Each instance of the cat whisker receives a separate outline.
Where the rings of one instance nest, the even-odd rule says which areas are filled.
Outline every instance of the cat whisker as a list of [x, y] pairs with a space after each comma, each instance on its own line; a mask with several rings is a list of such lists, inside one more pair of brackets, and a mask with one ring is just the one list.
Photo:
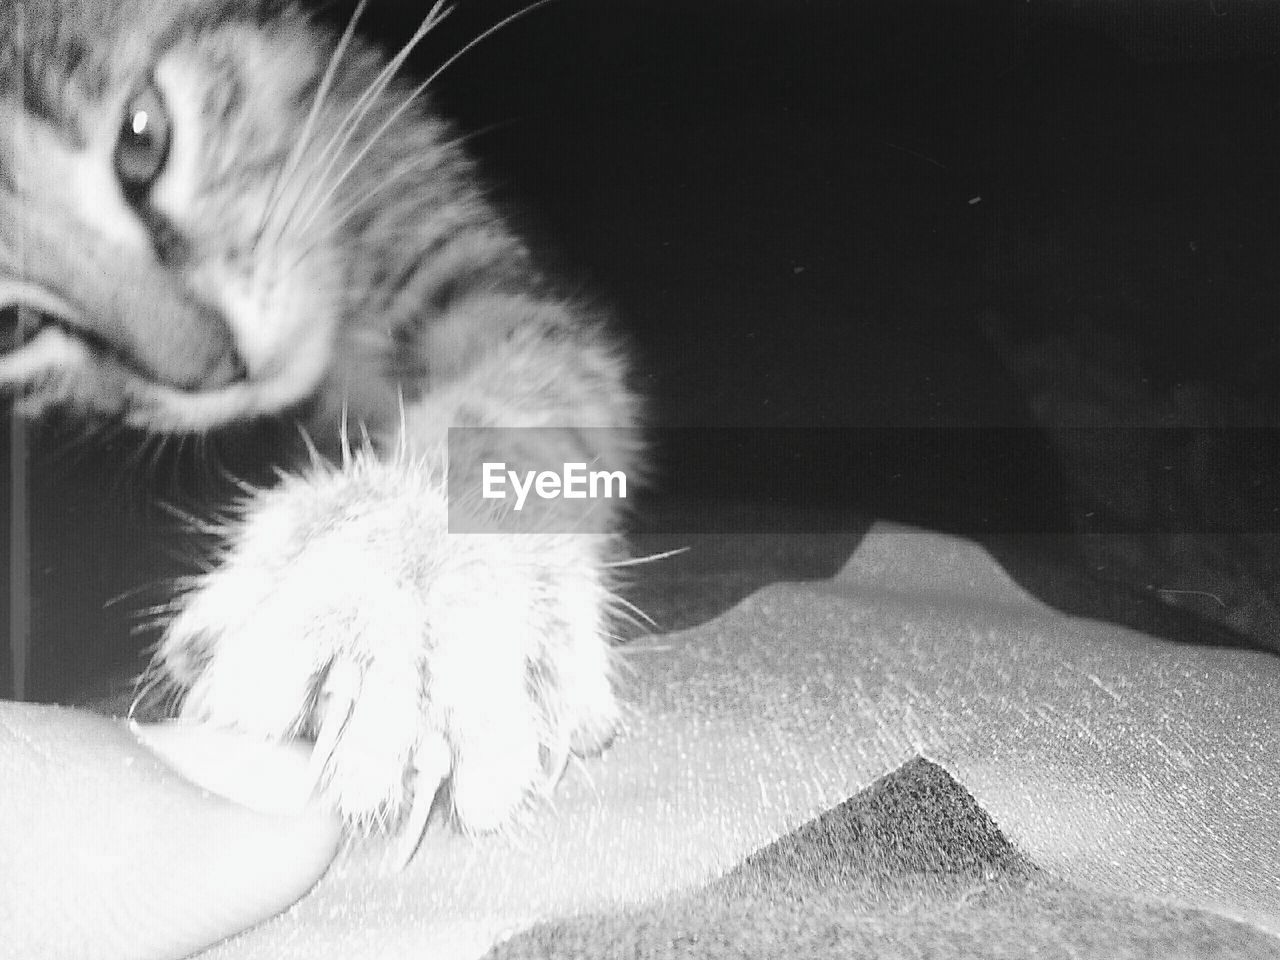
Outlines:
[[282, 234], [300, 210], [306, 212], [308, 225], [319, 207], [316, 199], [364, 119], [422, 39], [448, 16], [452, 8], [445, 7], [445, 0], [437, 0], [415, 32], [354, 102], [316, 158], [310, 165], [314, 187], [300, 194], [280, 222], [278, 234]]
[[319, 246], [335, 235], [353, 218], [371, 208], [374, 200], [389, 188], [397, 186], [410, 174], [421, 167], [432, 167], [438, 162], [440, 154], [453, 148], [470, 138], [463, 136], [447, 142], [439, 149], [425, 156], [416, 157], [396, 168], [393, 172], [371, 189], [349, 204], [337, 215], [331, 219], [323, 230], [311, 236], [308, 245], [296, 254], [288, 265], [280, 267], [282, 275], [290, 273], [307, 260]]
[[352, 462], [352, 449], [350, 444], [348, 410], [347, 402], [344, 397], [341, 413], [339, 434], [342, 457], [342, 466], [344, 470], [350, 470]]
[[159, 476], [164, 456], [171, 442], [171, 435], [162, 433], [157, 435], [156, 442], [151, 446], [145, 467], [144, 475], [149, 486], [155, 484]]
[[266, 202], [262, 219], [252, 243], [252, 248], [256, 251], [267, 226], [273, 215], [282, 191], [291, 181], [306, 149], [310, 144], [320, 112], [326, 101], [337, 69], [350, 43], [368, 0], [360, 0], [328, 62], [299, 135], [285, 163], [278, 169]]
[[460, 58], [485, 40], [517, 20], [554, 1], [552, 0], [536, 0], [483, 31], [446, 60], [421, 83], [417, 85], [397, 108], [390, 113], [382, 123], [364, 143], [344, 170], [330, 186], [314, 207], [309, 218], [303, 225], [304, 232], [342, 184], [360, 164], [371, 149], [404, 113], [443, 72]]
[[[167, 588], [169, 584], [164, 581], [154, 581], [149, 583], [139, 584], [126, 589], [107, 598], [103, 601], [103, 608], [111, 608], [135, 600], [148, 594], [152, 594]], [[130, 610], [129, 615], [135, 618], [149, 616], [173, 602], [171, 600], [161, 604], [154, 604]]]
[[310, 431], [303, 425], [299, 423], [298, 430], [311, 464], [313, 468], [319, 469], [323, 467], [327, 466], [327, 461], [320, 453], [311, 435]]
[[611, 594], [608, 600], [608, 608], [613, 615], [637, 628], [646, 629], [657, 629], [659, 624], [635, 604], [616, 594]]
[[161, 500], [158, 504], [159, 509], [178, 522], [180, 530], [185, 533], [206, 536], [217, 536], [225, 531], [227, 519], [218, 517], [210, 518], [203, 518], [167, 500]]
[[50, 459], [59, 469], [71, 474], [87, 459], [95, 448], [91, 445], [91, 441], [99, 440], [102, 446], [107, 447], [123, 433], [123, 427], [111, 422], [101, 427], [99, 431], [91, 430], [87, 424], [76, 423], [66, 432], [50, 450]]
[[516, 11], [483, 31], [448, 58], [419, 86], [419, 93], [432, 83], [450, 66], [464, 55], [482, 42], [509, 25], [553, 1], [554, 0], [537, 0]]
[[[128, 721], [133, 722], [138, 711], [145, 701], [151, 700], [153, 696], [165, 683], [162, 672], [154, 668], [156, 664], [154, 659], [145, 671], [134, 680], [134, 694], [126, 714]], [[165, 708], [170, 705], [162, 703], [155, 704], [157, 709]]]
[[[144, 470], [151, 445], [155, 442], [151, 436], [144, 435], [136, 440], [126, 454], [123, 465], [122, 476], [133, 477], [140, 473], [146, 475]], [[121, 479], [117, 479], [113, 491], [117, 493], [125, 485]]]
[[397, 385], [398, 428], [395, 446], [395, 462], [405, 464], [410, 462], [411, 452], [409, 444], [409, 436], [407, 416], [403, 385]]
[[207, 488], [211, 487], [221, 474], [217, 468], [219, 464], [216, 444], [211, 444], [209, 432], [202, 432], [194, 434], [194, 445], [193, 456], [199, 482]]
[[294, 260], [283, 272], [290, 272], [307, 259], [319, 245], [334, 235], [354, 217], [371, 208], [375, 200], [387, 190], [400, 185], [405, 178], [420, 168], [435, 166], [441, 154], [445, 154], [461, 146], [472, 139], [511, 123], [511, 120], [492, 124], [446, 142], [437, 150], [425, 156], [415, 157], [399, 166], [372, 188], [350, 203], [328, 223], [323, 231], [311, 238], [309, 245], [296, 256]]
[[633, 566], [657, 561], [677, 556], [689, 552], [692, 548], [686, 546], [640, 557], [629, 558], [624, 560], [614, 561], [602, 564], [606, 568], [617, 568]]
[[184, 464], [188, 462], [191, 441], [194, 435], [190, 433], [183, 433], [178, 436], [176, 454], [173, 458], [169, 483], [171, 488], [176, 488], [181, 485], [183, 476]]

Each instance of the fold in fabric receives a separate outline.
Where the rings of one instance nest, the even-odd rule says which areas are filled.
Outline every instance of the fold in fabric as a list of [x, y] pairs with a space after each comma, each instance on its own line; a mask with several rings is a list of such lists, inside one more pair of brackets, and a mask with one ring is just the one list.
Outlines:
[[1206, 912], [1080, 889], [1036, 867], [1010, 843], [967, 791], [937, 765], [916, 758], [860, 793], [753, 855], [728, 874], [689, 894], [666, 897], [649, 906], [540, 924], [497, 946], [485, 960], [606, 960], [701, 960], [718, 957], [752, 960], [786, 957], [960, 960], [1067, 956], [1080, 960], [1157, 957], [1163, 960], [1248, 960], [1280, 954], [1280, 941], [1252, 927]]
[[388, 874], [376, 843], [343, 856], [316, 889], [287, 914], [209, 952], [212, 958], [476, 957], [538, 922], [619, 911], [697, 890], [737, 868], [748, 856], [854, 797], [878, 779], [923, 756], [964, 787], [1019, 856], [1051, 880], [1092, 895], [1115, 895], [1240, 922], [1260, 934], [1280, 935], [1280, 663], [1271, 655], [1158, 641], [1121, 628], [1062, 616], [1020, 591], [982, 549], [961, 540], [880, 525], [866, 537], [845, 569], [832, 581], [770, 585], [697, 629], [629, 644], [629, 696], [635, 708], [624, 732], [603, 756], [571, 767], [553, 799], [512, 836], [472, 838], [434, 829], [404, 873]]

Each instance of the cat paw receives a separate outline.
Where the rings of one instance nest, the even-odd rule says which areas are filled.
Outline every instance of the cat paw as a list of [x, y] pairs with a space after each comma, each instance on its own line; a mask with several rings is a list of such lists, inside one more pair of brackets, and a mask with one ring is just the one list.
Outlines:
[[445, 490], [438, 476], [420, 464], [361, 457], [342, 469], [321, 469], [254, 494], [227, 535], [223, 562], [196, 582], [158, 645], [149, 682], [178, 696], [182, 716], [274, 739], [313, 738], [313, 768], [322, 791], [354, 828], [402, 831], [413, 850], [439, 793], [464, 831], [489, 831], [509, 825], [530, 797], [556, 781], [571, 752], [586, 753], [606, 745], [619, 715], [603, 621], [610, 597], [605, 576], [608, 537], [582, 534], [448, 534]]

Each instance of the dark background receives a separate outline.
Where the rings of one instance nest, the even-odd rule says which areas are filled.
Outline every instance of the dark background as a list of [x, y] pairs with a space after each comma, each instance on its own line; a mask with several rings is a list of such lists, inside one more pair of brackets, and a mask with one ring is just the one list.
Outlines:
[[[708, 2], [566, 2], [541, 6], [465, 55], [439, 80], [437, 101], [467, 129], [495, 193], [559, 261], [561, 275], [608, 300], [638, 345], [658, 425], [809, 428], [788, 441], [764, 435], [748, 450], [740, 439], [664, 433], [659, 483], [686, 496], [789, 499], [895, 516], [963, 530], [1062, 531], [1071, 512], [1053, 452], [1025, 428], [1051, 420], [1110, 432], [1123, 413], [1134, 425], [1271, 423], [1280, 341], [1274, 333], [1277, 186], [1280, 169], [1280, 10], [1267, 4]], [[432, 64], [519, 3], [462, 3], [422, 56]], [[1184, 395], [1191, 383], [1250, 400], [1251, 411], [1135, 409], [1137, 402]], [[1112, 389], [1107, 411], [1060, 364], [1083, 353], [1105, 365], [1093, 375], [1144, 385], [1144, 399]], [[369, 23], [388, 38], [405, 36], [413, 22], [375, 12]], [[1055, 373], [1063, 379], [1050, 399], [1032, 396]], [[1140, 518], [1112, 517], [1127, 530]]]
[[[1280, 6], [1236, 3], [1007, 3], [559, 0], [531, 11], [461, 57], [434, 84], [435, 101], [465, 129], [491, 190], [568, 285], [610, 309], [634, 341], [655, 426], [714, 428], [688, 432], [657, 429], [659, 474], [636, 519], [645, 547], [680, 543], [680, 524], [729, 535], [829, 529], [820, 558], [762, 562], [758, 577], [829, 574], [871, 519], [885, 517], [979, 536], [1051, 601], [1096, 580], [1113, 599], [1080, 611], [1150, 626], [1166, 606], [1179, 614], [1156, 632], [1275, 648], [1269, 579], [1277, 519], [1271, 431], [1278, 397], [1275, 258], [1280, 251]], [[59, 699], [122, 665], [138, 666], [134, 610], [164, 598], [167, 580], [198, 552], [142, 494], [108, 478], [137, 455], [126, 440], [101, 454], [44, 434], [35, 452], [35, 698]], [[520, 4], [464, 0], [413, 60], [421, 75]], [[364, 24], [389, 49], [404, 41], [426, 9], [375, 1]], [[177, 499], [178, 474], [147, 469], [149, 492]], [[759, 544], [729, 537], [710, 555], [741, 557]], [[658, 595], [680, 571], [672, 566], [647, 588]], [[354, 4], [333, 4], [325, 13], [341, 26]], [[142, 591], [102, 611], [103, 601], [141, 584]]]

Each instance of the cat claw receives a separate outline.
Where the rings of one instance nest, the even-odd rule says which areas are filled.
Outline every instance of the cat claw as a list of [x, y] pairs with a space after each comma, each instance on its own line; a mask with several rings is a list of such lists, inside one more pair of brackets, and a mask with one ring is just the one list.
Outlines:
[[388, 866], [397, 872], [405, 869], [416, 853], [424, 835], [439, 791], [451, 772], [452, 754], [443, 736], [438, 733], [432, 733], [418, 743], [414, 756], [414, 780], [409, 810], [402, 822], [387, 862]]
[[342, 689], [343, 685], [332, 684], [337, 670], [330, 670], [325, 682], [326, 689], [323, 695], [325, 701], [320, 724], [316, 732], [307, 773], [314, 791], [321, 792], [332, 755], [345, 730], [355, 705], [358, 689]]

